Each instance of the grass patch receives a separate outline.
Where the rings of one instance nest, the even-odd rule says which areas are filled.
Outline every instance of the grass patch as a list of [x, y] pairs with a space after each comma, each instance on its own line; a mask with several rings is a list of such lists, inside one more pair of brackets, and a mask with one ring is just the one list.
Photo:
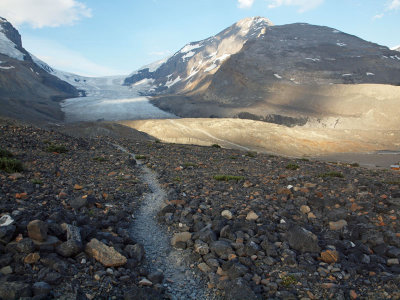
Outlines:
[[19, 160], [7, 157], [0, 157], [0, 170], [2, 170], [8, 173], [12, 173], [19, 172], [23, 171], [23, 166], [21, 162]]
[[286, 287], [288, 287], [292, 285], [295, 285], [297, 282], [297, 280], [295, 276], [293, 275], [289, 275], [282, 278], [282, 285]]
[[251, 158], [255, 158], [257, 154], [256, 152], [248, 152], [247, 151], [246, 156]]
[[68, 152], [68, 149], [63, 145], [54, 144], [50, 144], [47, 148], [46, 146], [46, 152], [57, 153], [61, 154], [64, 153]]
[[235, 156], [230, 156], [229, 158], [233, 160], [235, 160], [239, 157]]
[[135, 159], [140, 160], [145, 160], [147, 157], [144, 155], [135, 155]]
[[181, 178], [180, 177], [176, 177], [172, 179], [174, 180], [172, 181], [177, 182], [181, 182]]
[[9, 151], [5, 149], [1, 148], [0, 149], [0, 157], [4, 157], [9, 158], [13, 157], [13, 154]]
[[99, 162], [104, 162], [108, 160], [104, 157], [98, 156], [100, 157], [95, 157], [91, 160]]
[[221, 148], [221, 146], [217, 144], [213, 144], [212, 146], [211, 144], [211, 147], [216, 148]]
[[308, 162], [311, 161], [307, 158], [300, 158], [300, 161]]
[[32, 180], [31, 179], [31, 183], [34, 184], [42, 185], [43, 183], [43, 181], [39, 179], [35, 178]]
[[296, 170], [300, 168], [300, 166], [296, 164], [292, 163], [289, 163], [286, 167], [286, 169], [292, 170]]
[[319, 177], [326, 178], [344, 178], [344, 175], [340, 172], [334, 171], [330, 171], [332, 172], [329, 172], [319, 175]]
[[186, 168], [191, 167], [196, 168], [198, 165], [194, 163], [189, 162], [185, 162], [187, 163], [184, 163], [184, 167]]
[[349, 165], [352, 167], [360, 167], [359, 163], [353, 163]]
[[213, 178], [214, 179], [218, 181], [224, 181], [228, 182], [229, 181], [237, 181], [244, 180], [244, 177], [242, 176], [226, 175], [214, 175]]

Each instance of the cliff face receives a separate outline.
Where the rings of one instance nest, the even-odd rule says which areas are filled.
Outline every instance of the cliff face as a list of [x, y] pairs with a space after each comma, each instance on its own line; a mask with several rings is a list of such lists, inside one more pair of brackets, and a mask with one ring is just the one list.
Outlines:
[[78, 97], [79, 93], [77, 89], [68, 83], [50, 74], [38, 66], [33, 60], [30, 54], [23, 48], [19, 32], [8, 22], [4, 19], [0, 17], [0, 114], [5, 116], [32, 121], [59, 120], [64, 117], [59, 107], [59, 101], [68, 98]]

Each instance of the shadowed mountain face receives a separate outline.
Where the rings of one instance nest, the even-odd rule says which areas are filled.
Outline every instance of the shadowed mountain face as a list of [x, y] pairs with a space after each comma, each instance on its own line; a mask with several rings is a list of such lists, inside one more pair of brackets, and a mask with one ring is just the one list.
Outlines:
[[[211, 72], [207, 72], [211, 67], [203, 69], [204, 59], [209, 54], [206, 47], [198, 47], [188, 60], [181, 58], [189, 55], [182, 53], [188, 45], [165, 62], [155, 67], [151, 73], [149, 69], [139, 71], [124, 82], [132, 85], [139, 80], [153, 80], [153, 88], [149, 90], [148, 95], [156, 95], [152, 103], [163, 109], [183, 117], [240, 117], [288, 125], [304, 125], [308, 118], [332, 116], [326, 108], [330, 102], [335, 106], [343, 95], [348, 98], [358, 97], [353, 90], [346, 90], [352, 85], [367, 84], [400, 85], [400, 56], [398, 52], [331, 28], [300, 23], [280, 26], [273, 26], [260, 18], [251, 18], [239, 22], [222, 32], [230, 32], [231, 35], [219, 34], [204, 41], [216, 40], [225, 45], [225, 49], [230, 49], [229, 42], [237, 40], [236, 36], [244, 30], [233, 30], [246, 24], [246, 30], [249, 34], [241, 36], [241, 46], [235, 44], [234, 51], [229, 52], [224, 59]], [[188, 72], [197, 72], [192, 78], [172, 71], [178, 60], [180, 65], [179, 69]], [[191, 45], [196, 47], [206, 42], [202, 41]], [[166, 82], [165, 75], [171, 80]]]
[[58, 102], [63, 99], [80, 96], [78, 90], [71, 85], [50, 74], [41, 68], [33, 61], [31, 56], [22, 46], [21, 37], [17, 30], [8, 22], [4, 19], [0, 17], [0, 114], [6, 116], [30, 121], [59, 120], [63, 118]]

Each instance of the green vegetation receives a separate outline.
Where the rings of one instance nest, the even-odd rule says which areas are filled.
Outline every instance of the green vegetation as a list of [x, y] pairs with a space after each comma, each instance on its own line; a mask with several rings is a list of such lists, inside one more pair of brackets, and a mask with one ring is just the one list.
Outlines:
[[42, 185], [43, 183], [43, 181], [37, 178], [33, 178], [35, 179], [31, 180], [31, 183], [34, 184]]
[[295, 276], [293, 275], [289, 275], [282, 278], [282, 285], [286, 287], [288, 287], [292, 285], [295, 285], [297, 282], [297, 280]]
[[246, 156], [251, 158], [255, 158], [257, 154], [256, 152], [248, 152], [247, 151]]
[[5, 149], [1, 148], [0, 149], [0, 157], [6, 157], [10, 158], [13, 157], [13, 154], [9, 151]]
[[293, 163], [289, 163], [286, 167], [286, 169], [292, 170], [296, 170], [300, 168], [299, 165]]
[[217, 148], [221, 148], [221, 146], [217, 144], [214, 144], [210, 147]]
[[307, 158], [301, 158], [300, 161], [308, 162], [311, 161]]
[[68, 150], [64, 145], [50, 144], [49, 145], [45, 150], [47, 152], [56, 153], [60, 154], [68, 152]]
[[135, 159], [140, 160], [145, 160], [147, 157], [144, 155], [135, 155]]
[[359, 163], [353, 163], [349, 165], [352, 167], [360, 167]]
[[230, 159], [235, 160], [239, 157], [236, 156], [230, 156]]
[[330, 171], [332, 172], [328, 172], [320, 175], [319, 177], [326, 178], [330, 178], [328, 177], [335, 178], [333, 177], [340, 178], [344, 178], [344, 175], [340, 172], [334, 171]]
[[23, 166], [21, 162], [19, 160], [12, 158], [13, 154], [9, 151], [5, 149], [1, 148], [0, 149], [0, 170], [2, 170], [8, 173], [11, 173], [20, 172], [23, 170]]
[[98, 156], [100, 157], [95, 157], [91, 160], [99, 162], [104, 162], [108, 160], [104, 157]]
[[225, 175], [214, 175], [213, 178], [218, 181], [227, 181], [227, 182], [232, 180], [233, 181], [239, 181], [244, 180], [244, 177], [242, 176]]
[[174, 180], [173, 181], [177, 182], [181, 182], [181, 178], [180, 177], [176, 177], [172, 179]]
[[21, 162], [19, 160], [7, 157], [0, 157], [0, 170], [2, 170], [8, 173], [12, 173], [19, 172], [23, 171], [23, 166]]
[[185, 162], [187, 163], [184, 163], [184, 167], [186, 168], [191, 167], [196, 168], [198, 165], [194, 163], [189, 162]]

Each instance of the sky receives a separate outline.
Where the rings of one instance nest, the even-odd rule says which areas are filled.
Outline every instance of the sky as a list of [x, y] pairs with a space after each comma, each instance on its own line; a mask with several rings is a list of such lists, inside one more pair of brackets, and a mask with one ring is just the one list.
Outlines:
[[204, 39], [214, 35], [243, 18], [255, 16], [261, 16], [269, 19], [276, 25], [280, 25], [299, 22], [328, 26], [379, 44], [391, 47], [400, 45], [400, 0], [0, 0], [0, 15], [12, 23], [21, 32], [23, 45], [28, 51], [58, 69], [88, 76], [126, 75], [145, 65], [172, 55], [187, 43]]

